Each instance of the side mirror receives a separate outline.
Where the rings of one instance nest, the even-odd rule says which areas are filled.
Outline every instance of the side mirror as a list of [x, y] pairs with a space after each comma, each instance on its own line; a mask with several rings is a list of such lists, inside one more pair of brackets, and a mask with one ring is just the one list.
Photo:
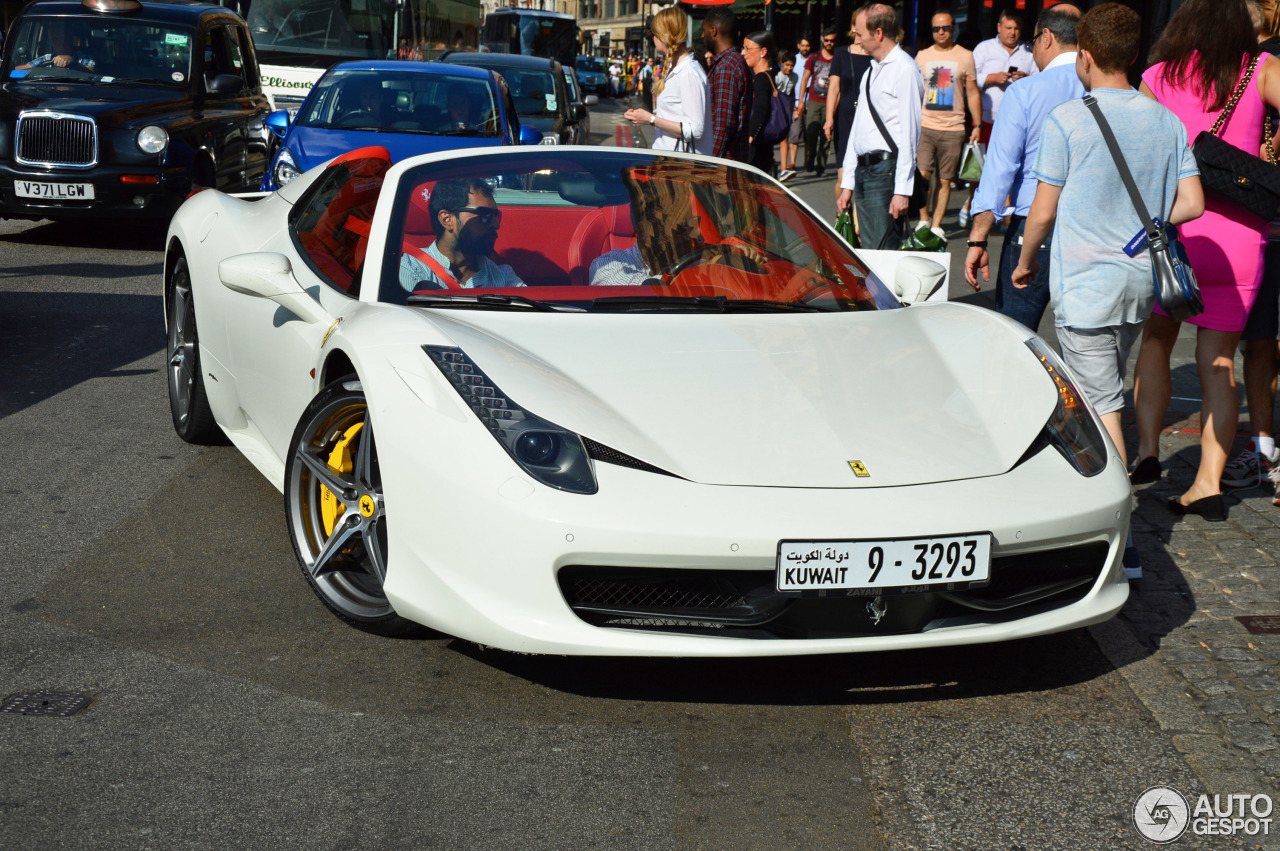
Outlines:
[[573, 104], [571, 107], [571, 115], [574, 121], [581, 121], [587, 118], [588, 114], [586, 106], [582, 104]]
[[921, 257], [904, 257], [899, 262], [895, 271], [893, 290], [898, 299], [907, 304], [916, 304], [924, 301], [938, 290], [946, 276], [946, 269], [939, 263]]
[[591, 94], [585, 95], [585, 104], [588, 106], [593, 106], [599, 104], [599, 99], [597, 95]]
[[520, 145], [539, 145], [542, 141], [542, 134], [537, 129], [527, 125], [521, 125], [518, 140]]
[[209, 95], [230, 95], [241, 91], [245, 86], [245, 81], [241, 76], [230, 74], [220, 74], [207, 81], [206, 90]]
[[269, 114], [264, 120], [264, 125], [277, 139], [282, 140], [285, 138], [289, 127], [289, 115], [287, 110], [279, 110]]
[[320, 304], [303, 289], [294, 277], [289, 259], [284, 254], [264, 252], [237, 255], [221, 261], [218, 268], [219, 278], [226, 288], [242, 294], [269, 299], [281, 305], [310, 325], [329, 319]]

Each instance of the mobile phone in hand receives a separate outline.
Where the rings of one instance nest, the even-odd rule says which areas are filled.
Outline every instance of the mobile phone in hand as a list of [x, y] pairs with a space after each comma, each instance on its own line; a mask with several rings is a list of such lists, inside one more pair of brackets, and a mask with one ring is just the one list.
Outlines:
[[1009, 66], [1007, 73], [1012, 74], [1018, 73], [1019, 69], [1015, 66]]

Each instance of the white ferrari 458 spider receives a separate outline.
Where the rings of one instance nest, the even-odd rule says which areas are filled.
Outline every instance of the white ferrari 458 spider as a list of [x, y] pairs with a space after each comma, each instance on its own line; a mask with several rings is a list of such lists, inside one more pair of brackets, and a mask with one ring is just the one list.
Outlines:
[[304, 577], [336, 616], [383, 635], [428, 627], [481, 644], [535, 653], [672, 656], [755, 656], [897, 649], [1006, 640], [1075, 628], [1110, 618], [1128, 598], [1121, 558], [1129, 516], [1129, 481], [1097, 419], [1057, 357], [1037, 336], [994, 313], [954, 302], [903, 304], [936, 287], [943, 270], [928, 261], [904, 261], [881, 279], [871, 272], [887, 259], [853, 250], [806, 205], [761, 172], [717, 159], [632, 149], [541, 147], [432, 154], [392, 164], [382, 149], [361, 149], [310, 171], [269, 196], [249, 201], [206, 190], [186, 201], [168, 232], [164, 280], [172, 416], [179, 435], [196, 444], [228, 438], [284, 495], [286, 522]]

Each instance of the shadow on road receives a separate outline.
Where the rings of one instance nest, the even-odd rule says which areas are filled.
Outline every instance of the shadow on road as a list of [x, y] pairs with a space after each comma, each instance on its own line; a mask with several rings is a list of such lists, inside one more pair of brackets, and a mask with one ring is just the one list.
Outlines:
[[[6, 417], [89, 379], [157, 371], [120, 369], [164, 348], [164, 330], [160, 295], [4, 291], [0, 315], [5, 329], [0, 335], [0, 374], [6, 376], [0, 386], [0, 418]], [[127, 270], [121, 277], [160, 273], [159, 262], [152, 267], [118, 267]], [[112, 274], [112, 267], [103, 267], [102, 273]], [[15, 271], [0, 269], [0, 277]]]
[[36, 225], [17, 232], [0, 234], [0, 242], [16, 244], [121, 250], [156, 251], [163, 250], [168, 222], [122, 222], [97, 220], [50, 222]]

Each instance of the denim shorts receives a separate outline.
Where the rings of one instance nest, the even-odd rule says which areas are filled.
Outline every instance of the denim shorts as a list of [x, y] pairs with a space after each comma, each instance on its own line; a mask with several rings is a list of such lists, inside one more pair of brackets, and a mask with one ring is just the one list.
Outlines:
[[1074, 374], [1079, 384], [1079, 389], [1100, 416], [1123, 409], [1123, 387], [1128, 356], [1143, 327], [1143, 322], [1097, 328], [1076, 328], [1060, 326], [1055, 329], [1064, 361]]

